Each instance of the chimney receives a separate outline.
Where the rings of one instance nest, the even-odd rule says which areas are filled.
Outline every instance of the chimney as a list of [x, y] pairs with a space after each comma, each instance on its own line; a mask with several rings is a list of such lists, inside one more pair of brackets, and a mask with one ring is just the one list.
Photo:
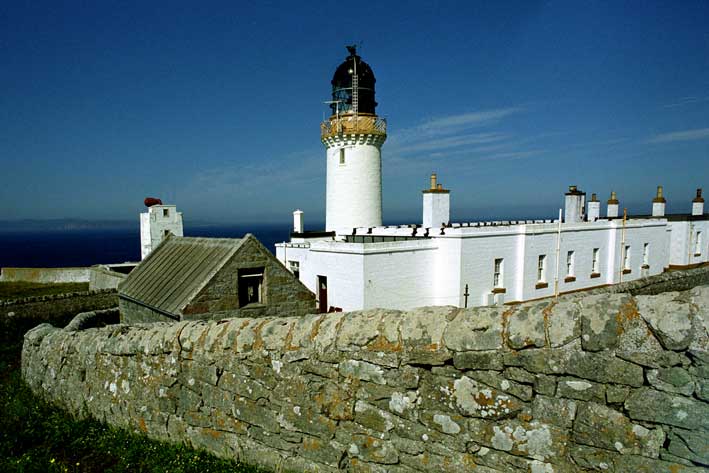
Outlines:
[[450, 222], [450, 191], [443, 188], [442, 184], [438, 183], [436, 174], [432, 173], [430, 177], [430, 188], [423, 191], [423, 228], [437, 228]]
[[586, 194], [577, 189], [577, 186], [569, 186], [569, 190], [565, 195], [565, 222], [570, 223], [575, 223], [583, 221], [585, 217], [585, 200]]
[[702, 189], [700, 188], [696, 190], [696, 196], [692, 202], [692, 215], [695, 216], [704, 214], [704, 200], [702, 196]]
[[658, 186], [656, 195], [652, 202], [653, 202], [652, 207], [652, 217], [664, 217], [665, 215], [666, 200], [663, 196], [663, 190], [662, 186]]
[[293, 233], [304, 233], [304, 222], [303, 211], [299, 210], [293, 211]]
[[619, 211], [619, 202], [615, 191], [612, 191], [610, 198], [607, 202], [607, 218], [617, 218]]
[[591, 199], [588, 203], [588, 221], [592, 222], [598, 220], [600, 217], [600, 201], [598, 201], [596, 193], [592, 193]]

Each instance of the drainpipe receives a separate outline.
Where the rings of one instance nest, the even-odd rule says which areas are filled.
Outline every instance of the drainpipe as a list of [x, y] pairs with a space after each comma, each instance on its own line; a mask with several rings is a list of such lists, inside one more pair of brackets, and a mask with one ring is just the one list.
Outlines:
[[555, 299], [558, 299], [559, 293], [559, 269], [560, 261], [559, 263], [560, 253], [560, 245], [562, 222], [562, 209], [559, 209], [558, 228], [557, 232], [556, 257], [556, 265], [554, 287], [554, 291]]

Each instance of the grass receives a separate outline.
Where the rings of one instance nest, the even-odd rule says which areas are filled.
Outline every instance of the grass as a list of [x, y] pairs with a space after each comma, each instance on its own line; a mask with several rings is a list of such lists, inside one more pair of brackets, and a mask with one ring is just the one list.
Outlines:
[[0, 283], [0, 300], [7, 300], [30, 297], [60, 294], [72, 292], [80, 292], [89, 290], [89, 283], [48, 283], [16, 282], [4, 281]]
[[0, 345], [0, 472], [50, 472], [105, 472], [112, 473], [129, 472], [222, 473], [263, 473], [263, 470], [218, 458], [204, 451], [196, 451], [184, 446], [154, 441], [140, 435], [114, 428], [94, 420], [76, 420], [64, 411], [53, 406], [36, 397], [21, 379], [20, 363], [23, 333], [18, 332], [4, 336], [10, 341]]

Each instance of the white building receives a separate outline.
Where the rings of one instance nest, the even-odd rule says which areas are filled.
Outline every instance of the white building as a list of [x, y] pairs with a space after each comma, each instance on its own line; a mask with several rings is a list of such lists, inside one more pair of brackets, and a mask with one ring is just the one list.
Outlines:
[[[183, 226], [182, 213], [176, 211], [176, 205], [164, 205], [161, 203], [149, 206], [147, 211], [140, 214], [141, 259], [145, 259], [151, 252], [155, 248], [159, 245], [168, 234], [173, 234], [180, 237], [184, 236], [183, 231]], [[149, 199], [146, 199], [147, 206]]]
[[[337, 70], [333, 79], [333, 115], [321, 126], [321, 138], [327, 150], [327, 191], [326, 232], [305, 232], [302, 211], [294, 212], [295, 227], [290, 242], [276, 245], [276, 255], [318, 298], [320, 310], [354, 310], [378, 307], [404, 309], [428, 305], [480, 306], [537, 299], [568, 292], [627, 281], [658, 274], [670, 268], [685, 268], [709, 262], [709, 215], [705, 215], [700, 189], [691, 205], [691, 214], [665, 215], [665, 200], [660, 186], [653, 202], [653, 215], [630, 217], [619, 215], [619, 202], [615, 192], [611, 193], [605, 216], [601, 216], [600, 204], [595, 195], [586, 203], [586, 194], [573, 185], [566, 194], [564, 219], [450, 223], [450, 191], [443, 188], [432, 174], [430, 188], [423, 191], [422, 223], [395, 227], [381, 226], [381, 147], [386, 138], [386, 123], [375, 115], [374, 76], [370, 69], [350, 47], [351, 54]], [[357, 75], [367, 72], [367, 80]]]

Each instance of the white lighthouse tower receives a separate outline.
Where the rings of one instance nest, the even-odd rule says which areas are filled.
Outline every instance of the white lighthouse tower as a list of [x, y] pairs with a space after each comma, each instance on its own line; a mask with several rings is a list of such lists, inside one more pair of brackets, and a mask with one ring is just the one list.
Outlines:
[[382, 206], [381, 147], [386, 139], [386, 121], [376, 116], [375, 85], [376, 80], [370, 67], [357, 54], [355, 46], [348, 46], [349, 55], [336, 70], [332, 80], [332, 99], [329, 103], [332, 110], [330, 118], [321, 124], [321, 140], [326, 148], [327, 169], [326, 192], [326, 230], [340, 233], [351, 233], [354, 227], [373, 227], [382, 225]]

